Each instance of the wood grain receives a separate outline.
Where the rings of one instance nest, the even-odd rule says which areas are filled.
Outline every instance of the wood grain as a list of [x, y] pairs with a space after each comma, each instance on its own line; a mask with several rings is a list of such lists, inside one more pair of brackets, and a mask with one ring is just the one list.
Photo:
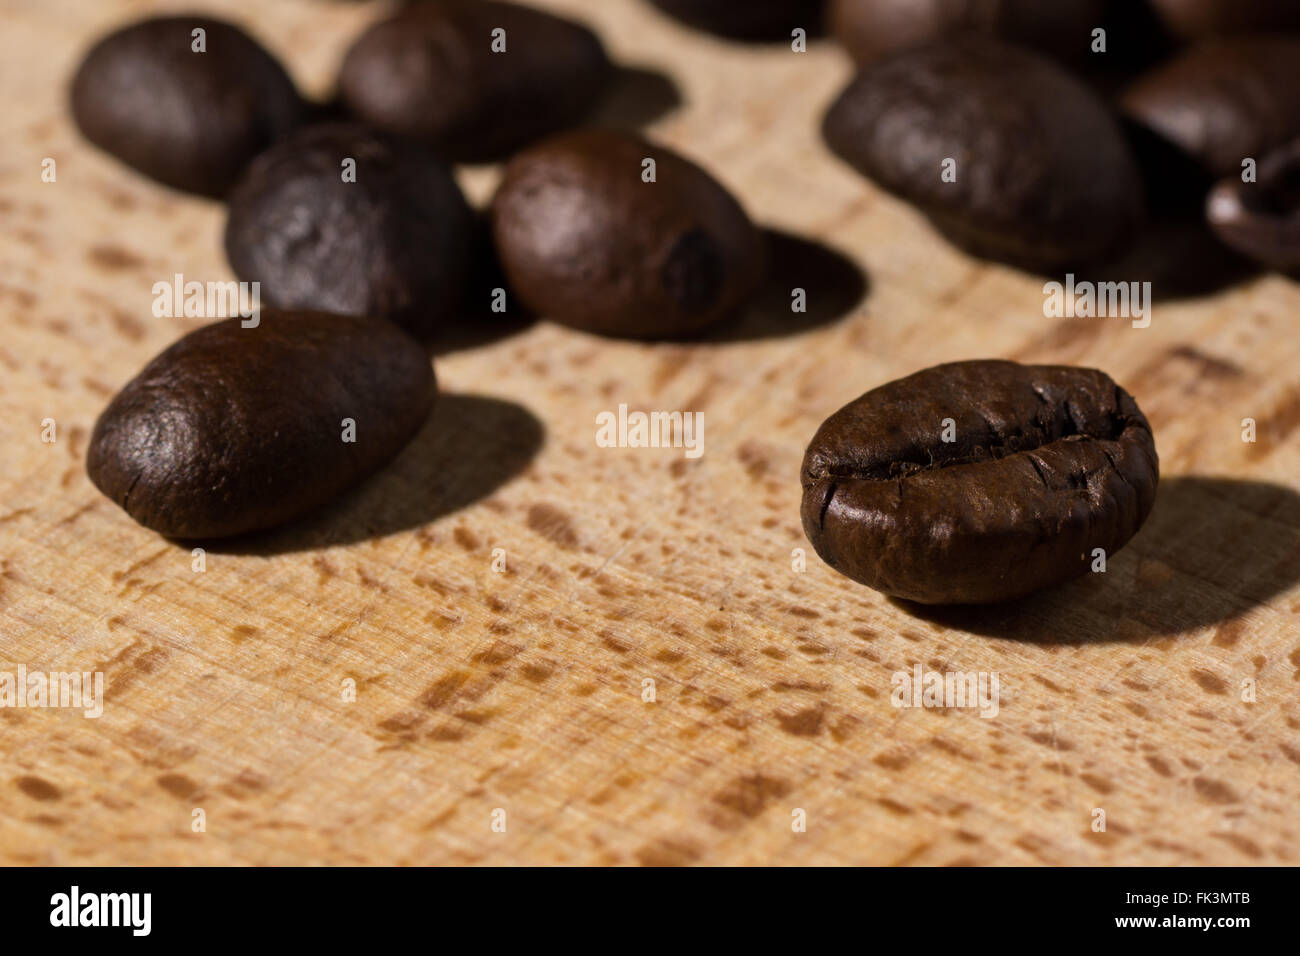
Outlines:
[[[137, 527], [88, 483], [82, 462], [89, 429], [110, 395], [195, 320], [153, 319], [151, 285], [178, 272], [201, 281], [230, 279], [220, 248], [221, 207], [155, 187], [87, 146], [69, 123], [65, 85], [85, 44], [122, 19], [192, 3], [11, 0], [0, 18], [4, 149], [0, 156], [0, 670], [103, 670], [108, 690], [101, 719], [62, 709], [0, 709], [0, 861], [7, 863], [1161, 864], [1300, 863], [1300, 335], [1300, 286], [1271, 274], [1181, 298], [1158, 272], [1182, 253], [1156, 251], [1146, 262], [1157, 274], [1154, 321], [1044, 319], [1042, 279], [974, 261], [946, 245], [917, 214], [834, 163], [816, 135], [821, 111], [850, 72], [847, 60], [825, 43], [805, 54], [728, 45], [682, 29], [637, 0], [544, 2], [592, 21], [618, 58], [645, 71], [627, 83], [616, 112], [655, 112], [675, 83], [681, 103], [655, 121], [651, 132], [716, 171], [764, 225], [817, 244], [786, 243], [771, 294], [738, 323], [701, 344], [633, 344], [596, 339], [543, 322], [438, 355], [444, 403], [396, 464], [344, 501], [300, 525], [207, 555], [206, 572], [192, 572], [190, 551]], [[1101, 366], [1136, 396], [1155, 427], [1164, 478], [1150, 523], [1106, 571], [1008, 608], [918, 615], [837, 575], [812, 556], [799, 572], [799, 459], [819, 422], [870, 386], [937, 362], [978, 356]], [[211, 0], [204, 7], [248, 25], [312, 92], [324, 93], [343, 48], [383, 5]], [[596, 447], [595, 416], [618, 407], [703, 411], [705, 453]], [[999, 714], [891, 706], [891, 674], [925, 669], [997, 671], [1003, 692]], [[811, 313], [795, 324], [786, 308], [790, 287], [807, 287]], [[475, 168], [464, 179], [477, 201], [488, 195], [496, 172]], [[57, 183], [40, 181], [42, 158], [57, 159]], [[1257, 419], [1258, 442], [1240, 440], [1244, 417]], [[42, 419], [56, 419], [57, 442], [41, 442]], [[807, 811], [807, 832], [791, 831], [795, 809]], [[1092, 831], [1093, 809], [1106, 810], [1106, 832]], [[495, 548], [506, 550], [507, 572], [492, 571]], [[192, 832], [193, 809], [205, 810], [206, 832]]]

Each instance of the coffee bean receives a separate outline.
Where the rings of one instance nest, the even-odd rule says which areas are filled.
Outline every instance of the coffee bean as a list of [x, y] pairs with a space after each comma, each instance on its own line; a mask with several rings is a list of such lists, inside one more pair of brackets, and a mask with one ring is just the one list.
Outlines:
[[1256, 182], [1246, 182], [1238, 175], [1225, 178], [1211, 191], [1206, 204], [1207, 218], [1216, 235], [1230, 247], [1266, 265], [1284, 271], [1300, 271], [1300, 139], [1270, 153], [1258, 164]]
[[802, 519], [806, 534], [820, 556], [837, 571], [886, 594], [926, 604], [989, 603], [1014, 598], [1087, 572], [1099, 547], [1108, 559], [1134, 535], [1153, 507], [1159, 468], [1150, 427], [1130, 395], [1099, 370], [1059, 366], [1024, 366], [1004, 361], [968, 361], [935, 366], [873, 389], [832, 415], [818, 430], [804, 457]]
[[224, 247], [232, 267], [243, 281], [260, 281], [263, 302], [276, 307], [327, 311], [391, 318], [415, 334], [428, 335], [457, 304], [467, 275], [474, 234], [474, 218], [448, 167], [425, 148], [350, 124], [330, 124], [302, 129], [254, 160], [230, 194]]
[[695, 28], [726, 37], [743, 40], [763, 40], [790, 39], [794, 30], [801, 27], [809, 37], [821, 31], [823, 0], [650, 0], [654, 5], [675, 18]]
[[1149, 0], [1150, 5], [1163, 23], [1178, 36], [1189, 39], [1232, 33], [1273, 30], [1283, 31], [1300, 29], [1300, 5], [1290, 0], [1179, 0]]
[[896, 55], [865, 67], [827, 112], [823, 132], [832, 151], [887, 190], [915, 204], [953, 242], [975, 254], [1037, 269], [1057, 269], [1099, 259], [1118, 250], [1143, 218], [1142, 190], [1137, 169], [1116, 122], [1092, 93], [1050, 61], [1015, 47], [990, 40], [948, 41]]
[[409, 6], [366, 31], [347, 52], [338, 81], [343, 102], [356, 116], [375, 127], [427, 142], [450, 160], [474, 162], [499, 159], [543, 135], [574, 125], [595, 105], [613, 73], [599, 38], [585, 26], [526, 7], [492, 0], [441, 0]]
[[[151, 178], [178, 189], [215, 197], [222, 196], [248, 161], [303, 120], [307, 110], [285, 70], [258, 43], [232, 24], [201, 17], [167, 17], [144, 20], [116, 31], [95, 44], [81, 64], [72, 83], [71, 108], [78, 127], [88, 140]], [[205, 52], [196, 52], [195, 31], [200, 31]]]
[[[190, 332], [155, 358], [112, 401], [95, 424], [86, 465], [93, 483], [141, 525], [173, 538], [211, 538], [231, 536], [284, 523], [323, 504], [389, 462], [416, 432], [432, 407], [435, 386], [431, 365], [423, 349], [401, 329], [383, 320], [319, 313], [266, 311], [262, 310], [258, 327], [244, 328], [236, 317]], [[354, 422], [353, 441], [348, 441], [346, 418]]]
[[1017, 42], [1054, 56], [1079, 60], [1090, 52], [1093, 29], [1102, 26], [1106, 0], [996, 0], [979, 3], [943, 0], [829, 0], [828, 19], [831, 31], [861, 66], [891, 53], [919, 47], [936, 40], [979, 34]]
[[1300, 52], [1300, 37], [1239, 36], [1206, 41], [1189, 49], [1139, 78], [1122, 96], [1122, 109], [1133, 121], [1164, 138], [1195, 159], [1213, 176], [1240, 174], [1244, 158], [1260, 159], [1269, 150], [1300, 136], [1300, 84], [1295, 81]]
[[[493, 233], [501, 261], [512, 288], [535, 313], [573, 327], [608, 335], [648, 338], [686, 336], [732, 314], [760, 284], [765, 256], [762, 238], [735, 199], [704, 170], [676, 153], [626, 132], [591, 130], [562, 135], [518, 155], [508, 166], [492, 205]], [[644, 181], [648, 159], [654, 159], [655, 182]]]

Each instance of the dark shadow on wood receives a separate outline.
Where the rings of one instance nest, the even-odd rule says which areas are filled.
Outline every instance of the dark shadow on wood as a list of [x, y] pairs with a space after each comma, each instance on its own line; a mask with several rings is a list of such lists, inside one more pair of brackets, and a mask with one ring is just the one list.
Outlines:
[[1144, 643], [1209, 627], [1217, 628], [1216, 644], [1235, 643], [1240, 628], [1234, 620], [1294, 587], [1300, 579], [1300, 494], [1288, 487], [1268, 482], [1189, 476], [1162, 479], [1151, 517], [1130, 544], [1109, 559], [1107, 573], [1093, 574], [1013, 602], [989, 606], [929, 606], [893, 601], [908, 613], [943, 626], [981, 635], [1044, 644], [1079, 644], [1105, 642]]
[[794, 5], [787, 0], [733, 0], [720, 2], [710, 0], [648, 0], [666, 16], [685, 26], [734, 42], [758, 44], [783, 42], [789, 45], [795, 27], [804, 29], [809, 39], [823, 37], [826, 31], [825, 20], [820, 0], [812, 0]]
[[1096, 281], [1150, 282], [1152, 303], [1157, 310], [1164, 303], [1214, 294], [1258, 276], [1261, 271], [1259, 266], [1225, 246], [1213, 235], [1201, 212], [1194, 216], [1158, 218], [1147, 225], [1135, 245], [1124, 257], [1099, 269], [1095, 274]]
[[1094, 39], [1087, 37], [1088, 54], [1070, 65], [1098, 94], [1108, 101], [1114, 100], [1138, 77], [1176, 52], [1183, 44], [1171, 35], [1159, 22], [1148, 3], [1108, 3], [1102, 24], [1106, 32], [1106, 49], [1104, 53], [1093, 51]]
[[[776, 230], [765, 230], [768, 252], [767, 274], [753, 301], [734, 317], [704, 332], [699, 340], [711, 342], [745, 341], [794, 335], [839, 321], [853, 312], [869, 292], [869, 278], [852, 259], [819, 242]], [[792, 311], [794, 289], [803, 289], [806, 297], [806, 312]]]
[[588, 120], [588, 125], [631, 131], [638, 131], [680, 108], [684, 103], [679, 87], [667, 73], [648, 67], [620, 65], [615, 67], [613, 78], [600, 103]]
[[[489, 214], [484, 211], [476, 214], [474, 230], [472, 237], [471, 268], [457, 310], [440, 323], [434, 334], [424, 340], [432, 355], [436, 356], [486, 345], [522, 332], [535, 323], [535, 317], [509, 287], [492, 239]], [[504, 311], [496, 311], [499, 303], [504, 306]]]
[[512, 402], [475, 395], [441, 394], [429, 420], [392, 463], [345, 496], [288, 526], [240, 538], [203, 544], [210, 552], [267, 555], [314, 550], [359, 542], [419, 528], [484, 499], [524, 471], [544, 443], [544, 426], [530, 411]]

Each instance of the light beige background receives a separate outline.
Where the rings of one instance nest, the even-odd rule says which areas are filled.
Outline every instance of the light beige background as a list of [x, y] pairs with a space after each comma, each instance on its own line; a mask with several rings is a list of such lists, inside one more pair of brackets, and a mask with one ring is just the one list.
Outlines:
[[[202, 7], [245, 23], [311, 92], [324, 92], [344, 48], [383, 4], [232, 0], [193, 3], [9, 0], [0, 19], [0, 336], [0, 669], [103, 670], [108, 688], [102, 719], [59, 710], [0, 710], [0, 860], [7, 863], [1300, 863], [1300, 503], [1296, 482], [1300, 420], [1300, 287], [1275, 275], [1181, 302], [1158, 296], [1152, 327], [1135, 331], [1124, 319], [1045, 319], [1040, 278], [973, 261], [950, 248], [914, 213], [833, 162], [816, 135], [821, 112], [850, 70], [827, 43], [806, 54], [731, 46], [682, 29], [637, 0], [543, 3], [587, 17], [621, 61], [672, 76], [683, 100], [651, 132], [716, 171], [763, 225], [804, 235], [846, 255], [868, 274], [869, 292], [845, 317], [780, 335], [782, 294], [709, 343], [648, 345], [599, 340], [546, 323], [436, 359], [447, 401], [391, 469], [324, 514], [260, 541], [253, 553], [209, 552], [206, 573], [192, 573], [190, 552], [138, 527], [88, 483], [82, 457], [97, 412], [150, 357], [197, 322], [151, 317], [151, 284], [172, 277], [226, 279], [220, 205], [164, 191], [80, 141], [65, 109], [65, 85], [85, 44], [116, 24], [152, 10]], [[1106, 571], [1004, 610], [918, 616], [832, 572], [813, 555], [795, 572], [801, 452], [822, 418], [869, 387], [937, 361], [989, 356], [1102, 366], [1135, 395], [1155, 426], [1164, 477], [1151, 521]], [[704, 411], [706, 454], [595, 447], [595, 415], [618, 406]], [[891, 707], [891, 674], [924, 668], [998, 671], [1003, 691], [999, 716]], [[834, 312], [844, 293], [801, 259], [790, 261], [815, 310]], [[475, 169], [465, 182], [477, 201], [489, 194], [494, 172]], [[1258, 443], [1241, 442], [1242, 418], [1258, 420]], [[57, 160], [57, 183], [41, 183], [41, 158]], [[632, 100], [652, 100], [659, 85], [642, 78]], [[58, 421], [58, 442], [40, 442], [45, 417]], [[508, 573], [491, 571], [492, 549], [506, 549]], [[807, 811], [807, 833], [791, 832], [794, 809]], [[493, 809], [506, 810], [507, 832], [491, 832]], [[193, 809], [206, 811], [207, 832], [191, 832]], [[344, 679], [357, 681], [357, 702], [340, 699]], [[643, 680], [656, 681], [657, 702], [641, 702]], [[1107, 832], [1092, 832], [1094, 808], [1106, 810]]]

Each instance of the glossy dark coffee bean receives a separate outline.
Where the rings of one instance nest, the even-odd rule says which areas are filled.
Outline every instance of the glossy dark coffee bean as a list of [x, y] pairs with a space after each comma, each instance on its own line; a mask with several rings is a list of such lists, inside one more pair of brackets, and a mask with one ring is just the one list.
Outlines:
[[675, 18], [695, 28], [733, 39], [761, 41], [766, 40], [790, 39], [794, 30], [801, 27], [809, 37], [818, 34], [821, 29], [824, 0], [650, 0], [654, 5]]
[[1060, 366], [1025, 366], [1003, 361], [970, 361], [935, 366], [871, 390], [830, 417], [817, 432], [804, 457], [802, 518], [805, 532], [821, 558], [838, 571], [885, 594], [925, 604], [991, 603], [1011, 599], [1085, 573], [1095, 561], [1094, 549], [1102, 549], [1108, 561], [1139, 529], [1154, 503], [1159, 467], [1150, 426], [1130, 395], [1099, 370]]
[[1244, 158], [1262, 159], [1265, 153], [1300, 136], [1300, 82], [1296, 81], [1300, 52], [1300, 36], [1239, 36], [1207, 41], [1190, 48], [1139, 78], [1122, 96], [1123, 113], [1195, 159], [1208, 172], [1216, 177], [1240, 173]]
[[[215, 197], [222, 197], [249, 160], [301, 122], [307, 110], [285, 70], [257, 42], [232, 24], [201, 17], [167, 17], [145, 20], [123, 28], [102, 39], [87, 54], [73, 80], [70, 103], [77, 126], [91, 142], [153, 179], [178, 189]], [[195, 52], [195, 30], [202, 30], [205, 52]]]
[[[469, 267], [474, 235], [474, 218], [448, 167], [424, 147], [350, 124], [332, 124], [302, 129], [253, 161], [230, 194], [224, 246], [232, 268], [243, 281], [260, 281], [262, 302], [279, 308], [318, 310], [391, 318], [415, 334], [428, 335], [458, 304]], [[354, 161], [354, 176], [345, 164]]]
[[1284, 31], [1300, 29], [1300, 5], [1290, 0], [1148, 0], [1149, 4], [1162, 22], [1175, 34], [1188, 40], [1232, 33], [1275, 30]]
[[[431, 0], [411, 5], [367, 30], [348, 51], [338, 79], [342, 101], [358, 118], [375, 127], [427, 142], [448, 159], [473, 162], [499, 159], [539, 137], [576, 124], [596, 104], [613, 73], [599, 38], [584, 26], [531, 8], [492, 0]], [[493, 52], [493, 42], [504, 42], [504, 52]], [[493, 32], [505, 30], [503, 41]]]
[[1223, 179], [1211, 192], [1206, 203], [1207, 218], [1215, 233], [1223, 242], [1245, 255], [1270, 267], [1289, 272], [1300, 272], [1300, 139], [1268, 154], [1258, 165], [1254, 182], [1244, 182], [1240, 175]]
[[[492, 206], [494, 240], [510, 285], [534, 313], [576, 328], [608, 335], [644, 338], [674, 337], [692, 334], [732, 314], [754, 292], [762, 278], [765, 255], [763, 239], [732, 195], [700, 167], [671, 151], [630, 134], [599, 129], [562, 135], [518, 155], [508, 166]], [[643, 182], [644, 160], [655, 160], [655, 182]]]
[[1089, 54], [1093, 30], [1104, 25], [1105, 0], [982, 0], [829, 0], [828, 19], [831, 31], [860, 66], [895, 52], [917, 48], [937, 40], [963, 37], [978, 34], [1018, 42], [1039, 52], [1077, 61]]
[[[281, 312], [263, 309], [258, 327], [244, 328], [237, 317], [190, 332], [155, 358], [114, 398], [95, 425], [88, 452], [87, 470], [94, 484], [141, 525], [173, 538], [212, 538], [236, 535], [281, 524], [315, 509], [368, 476], [394, 457], [416, 432], [431, 409], [436, 390], [431, 365], [423, 349], [409, 335], [384, 320], [319, 313]], [[354, 422], [354, 441], [345, 441], [346, 418]]]
[[[1046, 58], [993, 40], [945, 41], [894, 56], [865, 67], [831, 107], [824, 121], [824, 136], [834, 152], [880, 186], [918, 206], [950, 240], [975, 254], [1033, 268], [1058, 269], [1102, 258], [1123, 246], [1143, 217], [1142, 189], [1136, 166], [1116, 122], [1090, 91]], [[955, 181], [945, 181], [945, 166], [955, 175]]]

